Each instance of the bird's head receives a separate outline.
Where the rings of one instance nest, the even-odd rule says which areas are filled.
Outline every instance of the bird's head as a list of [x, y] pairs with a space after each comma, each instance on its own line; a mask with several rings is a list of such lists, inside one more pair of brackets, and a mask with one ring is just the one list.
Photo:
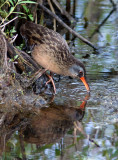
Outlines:
[[89, 93], [90, 91], [90, 89], [88, 84], [86, 80], [86, 73], [84, 65], [80, 62], [79, 62], [75, 64], [74, 64], [69, 68], [70, 76], [74, 78], [78, 78], [82, 81], [86, 88]]

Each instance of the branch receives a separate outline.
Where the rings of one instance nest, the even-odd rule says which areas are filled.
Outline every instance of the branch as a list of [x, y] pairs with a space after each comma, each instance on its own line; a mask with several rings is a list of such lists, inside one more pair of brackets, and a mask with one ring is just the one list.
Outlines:
[[18, 16], [14, 18], [6, 23], [2, 25], [0, 25], [0, 28], [5, 27], [5, 26], [18, 18]]
[[83, 128], [82, 123], [78, 121], [74, 121], [74, 127], [75, 125], [74, 132], [74, 133], [76, 137], [76, 133], [77, 129], [81, 134], [85, 135], [83, 136], [85, 137], [97, 147], [100, 147], [93, 139], [89, 138], [89, 137], [85, 132]]
[[69, 20], [69, 21], [73, 23], [73, 22], [76, 23], [76, 20], [63, 8], [57, 0], [52, 0], [55, 5], [57, 6], [61, 13], [62, 14], [66, 16]]
[[2, 32], [0, 30], [0, 68], [2, 68], [6, 73], [8, 68], [7, 59], [7, 44], [4, 36]]
[[[48, 5], [49, 3], [50, 8], [55, 15], [55, 11], [50, 0], [48, 0]], [[56, 19], [54, 17], [54, 31], [56, 31]]]
[[97, 32], [98, 34], [100, 29], [108, 19], [112, 14], [115, 10], [116, 12], [116, 4], [111, 0], [110, 1], [112, 4], [113, 8], [110, 12], [106, 17], [98, 26], [93, 32], [89, 38], [90, 40]]
[[5, 112], [5, 115], [4, 113], [0, 119], [0, 128], [2, 126], [6, 117], [7, 112], [6, 114]]
[[38, 70], [39, 68], [38, 64], [35, 63], [37, 62], [34, 62], [32, 58], [27, 54], [24, 52], [19, 50], [13, 46], [7, 41], [8, 52], [10, 57], [13, 58], [17, 55], [19, 56], [17, 60], [15, 60], [19, 63], [16, 64], [18, 68], [22, 71], [25, 71], [25, 65], [29, 66], [30, 68], [34, 70]]
[[58, 16], [54, 14], [48, 9], [43, 5], [39, 3], [38, 4], [42, 9], [53, 17], [64, 27], [71, 33], [77, 37], [82, 41], [90, 46], [95, 50], [97, 50], [97, 47], [96, 47], [89, 41], [78, 33], [73, 30], [61, 20]]

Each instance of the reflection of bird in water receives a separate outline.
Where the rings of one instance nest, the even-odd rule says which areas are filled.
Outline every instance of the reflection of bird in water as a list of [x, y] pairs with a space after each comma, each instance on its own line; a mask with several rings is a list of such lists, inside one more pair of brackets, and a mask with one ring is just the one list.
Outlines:
[[[81, 80], [84, 84], [88, 92], [90, 89], [87, 83], [85, 78], [85, 74], [86, 74], [84, 65], [71, 54], [68, 46], [64, 38], [58, 33], [54, 31], [40, 25], [30, 22], [26, 22], [26, 23], [22, 25], [20, 30], [21, 32], [21, 34], [25, 39], [27, 43], [27, 45], [31, 47], [32, 49], [32, 56], [35, 61], [45, 69], [44, 71], [48, 70], [54, 73], [61, 75], [69, 76], [75, 78], [80, 78]], [[56, 90], [55, 85], [51, 76], [48, 75], [50, 79], [48, 82], [52, 82], [54, 89], [55, 94], [56, 92]]]
[[85, 112], [85, 108], [87, 100], [90, 97], [86, 98], [86, 96], [81, 105], [82, 107], [79, 106], [74, 102], [73, 101], [67, 102], [66, 101], [62, 104], [58, 104], [54, 102], [53, 102], [48, 106], [50, 107], [43, 107], [39, 110], [41, 111], [36, 113], [38, 114], [33, 114], [33, 115], [30, 119], [29, 124], [26, 126], [25, 131], [23, 128], [24, 139], [26, 142], [31, 143], [35, 143], [39, 145], [40, 147], [45, 144], [51, 144], [59, 141], [68, 131], [69, 130], [75, 128], [75, 122], [79, 121], [81, 122], [84, 116]]

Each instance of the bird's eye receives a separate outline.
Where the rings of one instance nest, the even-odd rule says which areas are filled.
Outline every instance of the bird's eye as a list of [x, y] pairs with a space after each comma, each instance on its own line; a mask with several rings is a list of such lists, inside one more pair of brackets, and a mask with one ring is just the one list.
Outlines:
[[81, 78], [83, 76], [83, 72], [81, 71], [79, 71], [79, 77]]

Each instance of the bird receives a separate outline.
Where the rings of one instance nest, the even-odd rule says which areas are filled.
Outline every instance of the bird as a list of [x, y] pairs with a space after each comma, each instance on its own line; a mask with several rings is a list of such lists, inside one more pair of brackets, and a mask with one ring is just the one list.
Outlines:
[[[51, 73], [55, 73], [59, 75], [68, 76], [74, 78], [80, 79], [82, 81], [86, 88], [87, 92], [90, 92], [90, 88], [86, 80], [86, 71], [84, 65], [81, 61], [77, 59], [71, 54], [70, 49], [65, 39], [57, 32], [41, 25], [28, 21], [26, 23], [22, 24], [20, 28], [20, 32], [21, 36], [25, 39], [27, 46], [29, 46], [31, 50], [31, 55], [35, 61], [47, 71], [47, 70], [51, 72]], [[54, 88], [54, 93], [56, 93], [56, 88], [54, 84], [53, 80], [51, 76], [48, 77], [50, 78], [49, 83], [51, 80]]]

